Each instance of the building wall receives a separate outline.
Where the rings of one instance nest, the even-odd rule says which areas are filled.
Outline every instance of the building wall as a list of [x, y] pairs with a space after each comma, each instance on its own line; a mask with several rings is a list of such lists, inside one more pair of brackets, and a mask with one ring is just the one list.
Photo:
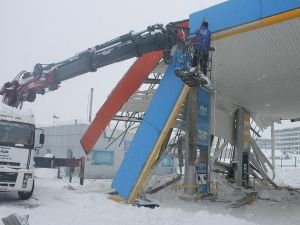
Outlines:
[[262, 149], [271, 149], [271, 139], [258, 138], [257, 141], [257, 145]]
[[[276, 130], [274, 132], [274, 138], [275, 150], [279, 150], [283, 152], [291, 152], [300, 154], [300, 127], [295, 127], [293, 128], [284, 129]], [[271, 149], [271, 140], [269, 139], [258, 139], [257, 142], [258, 146], [262, 149]]]
[[300, 153], [300, 127], [296, 127], [292, 128], [278, 130], [275, 130], [275, 135], [274, 133], [275, 139], [275, 149], [278, 149], [284, 152], [287, 151], [289, 152]]
[[[120, 144], [121, 138], [118, 139], [109, 146], [108, 145], [113, 140], [120, 135], [122, 131], [116, 130], [112, 138], [109, 143], [110, 136], [111, 138], [112, 129], [107, 128], [103, 135], [99, 139], [95, 145], [92, 152], [86, 156], [80, 144], [80, 140], [89, 125], [87, 124], [71, 124], [67, 125], [61, 125], [42, 127], [45, 134], [45, 143], [43, 147], [35, 152], [35, 156], [44, 156], [47, 154], [53, 155], [57, 158], [70, 158], [71, 156], [77, 158], [84, 156], [86, 157], [85, 172], [85, 178], [103, 178], [112, 179], [118, 170], [134, 135], [133, 133], [128, 133], [123, 141]], [[158, 175], [163, 175], [176, 172], [177, 164], [177, 160], [171, 160], [172, 164], [168, 163], [170, 161], [163, 160], [154, 171]], [[37, 136], [35, 140], [39, 140]]]

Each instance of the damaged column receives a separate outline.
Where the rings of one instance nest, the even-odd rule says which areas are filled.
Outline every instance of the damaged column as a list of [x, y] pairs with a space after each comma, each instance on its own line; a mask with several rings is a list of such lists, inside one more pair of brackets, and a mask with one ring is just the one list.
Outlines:
[[201, 195], [204, 195], [210, 192], [209, 181], [210, 181], [209, 174], [209, 170], [210, 166], [209, 165], [210, 161], [209, 159], [210, 153], [211, 141], [210, 120], [211, 122], [210, 113], [210, 93], [202, 88], [197, 88], [197, 109], [196, 113], [197, 117], [196, 124], [196, 144], [199, 151], [199, 159], [196, 165], [196, 169], [200, 192]]
[[184, 185], [187, 185], [184, 189], [184, 193], [188, 195], [194, 195], [195, 193], [195, 188], [191, 187], [196, 184], [195, 162], [196, 160], [197, 153], [196, 142], [196, 118], [197, 96], [197, 88], [195, 87], [191, 87], [187, 97], [187, 112], [186, 125], [187, 123], [185, 138], [185, 166]]
[[194, 87], [190, 89], [187, 101], [187, 122], [185, 148], [185, 171], [184, 184], [191, 187], [184, 190], [185, 194], [191, 195], [195, 194], [195, 188], [190, 188], [199, 185], [199, 191], [201, 195], [209, 193], [209, 173], [208, 169], [210, 150], [210, 95], [205, 89], [201, 88]]
[[250, 139], [250, 116], [248, 112], [247, 113], [245, 109], [242, 108], [238, 108], [236, 113], [235, 130], [235, 146], [233, 166], [234, 170], [234, 177], [235, 181], [238, 186], [248, 187], [249, 181], [249, 161], [250, 143], [249, 145]]

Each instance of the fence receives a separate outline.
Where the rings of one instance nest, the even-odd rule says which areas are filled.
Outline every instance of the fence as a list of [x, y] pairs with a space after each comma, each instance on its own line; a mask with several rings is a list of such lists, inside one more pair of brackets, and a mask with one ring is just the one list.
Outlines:
[[297, 167], [297, 157], [286, 158], [284, 157], [280, 157], [280, 163], [277, 163], [277, 166], [280, 166], [281, 168], [286, 167]]
[[83, 185], [84, 181], [84, 173], [85, 161], [85, 157], [82, 157], [78, 159], [74, 158], [58, 158], [52, 157], [54, 158], [38, 157], [34, 157], [35, 167], [36, 168], [58, 168], [58, 179], [60, 176], [60, 167], [69, 167], [70, 169], [70, 177], [69, 181], [71, 184], [72, 178], [72, 173], [74, 172], [74, 168], [76, 167], [80, 167], [79, 178], [80, 176], [80, 185]]

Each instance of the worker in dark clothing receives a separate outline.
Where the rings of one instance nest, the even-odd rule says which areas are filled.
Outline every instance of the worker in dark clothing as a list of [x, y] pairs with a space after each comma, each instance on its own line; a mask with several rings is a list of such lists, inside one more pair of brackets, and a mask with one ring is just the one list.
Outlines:
[[208, 28], [208, 22], [206, 21], [204, 21], [201, 26], [199, 33], [196, 37], [194, 48], [193, 60], [192, 65], [194, 67], [198, 67], [198, 66], [202, 67], [200, 68], [205, 75], [207, 74], [207, 66], [209, 54], [210, 43], [211, 37], [211, 33], [209, 29]]

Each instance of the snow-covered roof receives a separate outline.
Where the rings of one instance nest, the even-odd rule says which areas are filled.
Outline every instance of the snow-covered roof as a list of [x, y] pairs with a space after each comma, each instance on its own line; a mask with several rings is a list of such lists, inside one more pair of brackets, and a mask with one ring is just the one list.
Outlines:
[[70, 125], [79, 125], [83, 124], [87, 125], [91, 124], [87, 121], [82, 119], [76, 119], [72, 120], [66, 120], [61, 121], [59, 120], [54, 122], [56, 123], [48, 124], [37, 124], [37, 127], [56, 127]]
[[19, 122], [31, 124], [35, 124], [34, 115], [32, 111], [33, 110], [22, 110], [8, 106], [3, 103], [0, 103], [0, 120], [4, 120], [11, 121]]

